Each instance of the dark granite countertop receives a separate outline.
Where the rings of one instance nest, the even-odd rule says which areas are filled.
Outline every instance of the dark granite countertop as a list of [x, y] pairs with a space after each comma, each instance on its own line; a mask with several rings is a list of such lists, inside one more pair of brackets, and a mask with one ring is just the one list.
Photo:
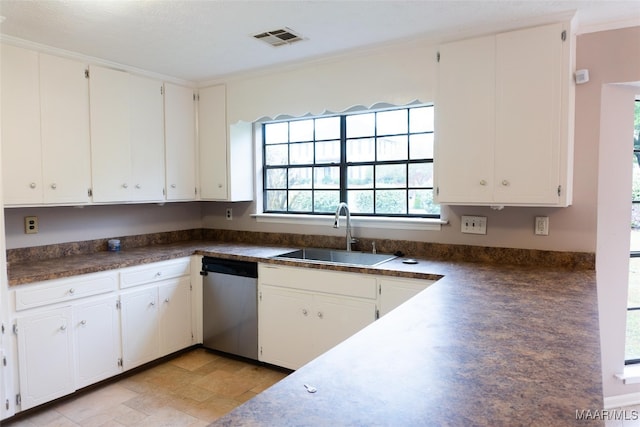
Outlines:
[[[209, 241], [194, 241], [125, 250], [118, 253], [103, 252], [87, 255], [77, 255], [35, 262], [11, 263], [9, 271], [10, 286], [199, 254], [274, 263], [415, 278], [443, 278], [406, 303], [217, 421], [214, 425], [254, 425], [274, 426], [289, 425], [426, 426], [603, 425], [601, 420], [576, 420], [576, 411], [603, 409], [595, 271], [476, 263], [419, 260], [417, 265], [403, 264], [401, 257], [373, 268], [321, 265], [270, 259], [293, 248]], [[307, 393], [304, 383], [317, 387], [317, 393]]]

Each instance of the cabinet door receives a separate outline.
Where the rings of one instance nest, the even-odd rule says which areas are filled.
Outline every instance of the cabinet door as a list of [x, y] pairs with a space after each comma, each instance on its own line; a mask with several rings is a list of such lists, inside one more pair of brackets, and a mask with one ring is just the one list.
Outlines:
[[376, 320], [376, 303], [371, 301], [357, 300], [344, 297], [337, 297], [321, 295], [314, 295], [314, 310], [311, 314], [315, 321], [311, 335], [315, 337], [313, 358], [325, 352], [362, 329]]
[[157, 286], [139, 291], [121, 295], [121, 311], [123, 368], [127, 370], [153, 360], [157, 358], [159, 353], [158, 310], [157, 304], [158, 292]]
[[544, 26], [496, 35], [497, 56], [496, 69], [496, 138], [495, 201], [509, 203], [552, 204], [558, 203], [558, 192], [560, 164], [559, 152], [561, 141], [560, 123], [562, 100], [562, 58], [563, 54], [562, 23]]
[[137, 76], [129, 75], [129, 120], [131, 153], [131, 184], [130, 201], [164, 201], [164, 139], [162, 82], [157, 80]]
[[16, 319], [18, 331], [17, 337], [21, 402], [21, 410], [25, 410], [65, 395], [75, 391], [74, 382], [74, 357], [71, 322], [71, 307], [67, 307], [23, 317]]
[[40, 88], [42, 139], [42, 159], [44, 203], [57, 204], [77, 204], [88, 203], [91, 185], [90, 156], [89, 101], [89, 86], [85, 75], [86, 65], [80, 62], [44, 54], [40, 54]]
[[121, 369], [117, 364], [121, 354], [119, 314], [117, 307], [117, 299], [114, 295], [109, 297], [75, 306], [73, 310], [73, 320], [76, 355], [76, 388], [78, 389], [118, 374]]
[[226, 100], [226, 89], [224, 85], [202, 88], [199, 92], [199, 112], [198, 117], [199, 139], [199, 149], [200, 195], [201, 199], [222, 200], [228, 200], [228, 189], [227, 174], [228, 170]]
[[128, 102], [129, 98], [129, 75], [124, 72], [91, 65], [90, 70], [91, 163], [92, 170], [93, 202], [121, 202], [130, 200], [129, 188], [132, 184], [131, 179], [131, 156], [129, 114]]
[[42, 178], [42, 166], [39, 87], [39, 60], [37, 52], [2, 44], [0, 51], [1, 125], [2, 155], [2, 167], [4, 191], [4, 204], [9, 205], [37, 204], [43, 201]]
[[436, 198], [439, 203], [491, 202], [493, 193], [493, 146], [495, 135], [495, 37], [490, 36], [446, 44], [440, 47], [440, 60], [438, 66], [439, 77], [437, 98], [435, 105], [435, 142]]
[[183, 277], [183, 278], [166, 281], [159, 285], [159, 298], [160, 312], [159, 335], [160, 357], [188, 347], [192, 344], [191, 284], [190, 277]]
[[435, 282], [430, 280], [401, 280], [379, 279], [380, 293], [380, 305], [379, 314], [381, 317], [408, 300]]
[[164, 104], [165, 108], [166, 192], [166, 200], [195, 200], [196, 178], [197, 171], [196, 164], [195, 112], [194, 92], [192, 88], [184, 87], [165, 82]]
[[259, 309], [259, 359], [264, 362], [292, 369], [297, 369], [315, 357], [316, 353], [313, 348], [314, 337], [311, 330], [314, 319], [313, 302], [312, 294], [268, 286], [260, 286]]

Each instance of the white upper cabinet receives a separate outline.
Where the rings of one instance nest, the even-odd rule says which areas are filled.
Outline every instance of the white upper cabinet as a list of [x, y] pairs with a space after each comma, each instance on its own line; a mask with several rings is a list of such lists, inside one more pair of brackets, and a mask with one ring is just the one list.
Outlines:
[[253, 141], [252, 125], [248, 123], [240, 123], [232, 125], [228, 128], [226, 112], [226, 86], [219, 85], [200, 89], [198, 111], [200, 196], [204, 200], [239, 201], [248, 201], [253, 200]]
[[8, 205], [41, 203], [43, 198], [42, 185], [42, 159], [40, 133], [39, 82], [39, 53], [5, 45], [1, 45], [1, 82], [2, 118], [2, 168], [4, 187], [4, 202]]
[[90, 157], [89, 102], [88, 84], [85, 74], [87, 68], [86, 64], [49, 55], [40, 54], [41, 127], [43, 167], [44, 203], [50, 204], [71, 203], [88, 203], [91, 184]]
[[90, 72], [91, 150], [91, 160], [93, 180], [93, 202], [163, 201], [164, 177], [164, 150], [162, 85], [159, 81], [131, 75], [125, 72], [91, 65]]
[[128, 74], [124, 72], [91, 65], [90, 70], [90, 94], [92, 165], [93, 187], [93, 202], [102, 202], [125, 201], [129, 200], [129, 188], [131, 184], [131, 156], [129, 139]]
[[164, 138], [163, 87], [161, 81], [137, 76], [129, 75], [130, 129], [131, 157], [132, 166], [131, 177], [131, 182], [133, 186], [130, 201], [159, 201], [164, 199], [165, 170], [164, 165], [165, 154], [164, 149]]
[[195, 200], [197, 185], [195, 117], [195, 105], [194, 92], [192, 88], [165, 83], [164, 87], [165, 139], [166, 195], [166, 199], [171, 201], [184, 200]]
[[435, 162], [439, 203], [479, 203], [492, 201], [493, 152], [492, 148], [495, 137], [495, 38], [491, 36], [446, 44], [440, 47], [438, 95], [435, 105], [435, 131], [436, 141]]
[[88, 202], [91, 185], [90, 166], [89, 109], [88, 86], [85, 76], [86, 64], [77, 61], [61, 58], [7, 45], [2, 45], [2, 123], [4, 194], [6, 205], [67, 204], [83, 204]]
[[573, 45], [569, 23], [559, 23], [446, 44], [440, 47], [438, 95], [436, 101], [436, 195], [438, 203], [467, 205], [568, 206], [571, 202], [573, 139], [573, 88], [572, 71]]

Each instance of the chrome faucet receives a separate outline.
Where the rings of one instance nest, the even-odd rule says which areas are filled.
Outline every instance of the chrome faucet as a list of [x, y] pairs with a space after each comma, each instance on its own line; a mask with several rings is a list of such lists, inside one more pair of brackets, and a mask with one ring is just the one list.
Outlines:
[[340, 202], [336, 209], [335, 214], [334, 228], [339, 228], [339, 223], [340, 213], [343, 209], [345, 211], [346, 219], [346, 250], [351, 252], [351, 245], [357, 241], [352, 236], [350, 213], [347, 203], [343, 202]]

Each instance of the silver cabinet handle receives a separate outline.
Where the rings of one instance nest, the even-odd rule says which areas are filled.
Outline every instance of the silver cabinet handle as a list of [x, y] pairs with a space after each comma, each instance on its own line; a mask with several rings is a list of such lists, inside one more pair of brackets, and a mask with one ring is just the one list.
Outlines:
[[175, 189], [176, 188], [176, 184], [171, 184], [171, 186], [170, 184], [171, 188]]
[[135, 187], [136, 189], [140, 189], [141, 187], [141, 185], [140, 184], [136, 184]]
[[70, 288], [68, 292], [71, 296], [72, 295], [75, 293], [75, 289], [74, 288]]
[[308, 313], [307, 309], [302, 309], [302, 313], [305, 317], [306, 315], [307, 317]]
[[60, 325], [60, 330], [63, 331], [67, 330], [66, 329], [66, 325], [62, 325], [61, 327]]
[[150, 302], [150, 306], [155, 306], [155, 302]]
[[165, 298], [164, 302], [167, 303], [171, 302], [170, 301], [170, 299], [169, 298]]
[[323, 314], [322, 312], [318, 312], [317, 314], [318, 318], [322, 319], [323, 318]]
[[29, 186], [31, 189], [35, 189], [36, 188], [36, 184], [35, 182], [31, 182], [29, 185]]
[[128, 184], [126, 183], [125, 183], [121, 186], [125, 189], [129, 188], [128, 187]]
[[161, 277], [162, 276], [162, 272], [160, 271], [158, 271], [155, 276], [157, 277]]
[[84, 326], [84, 324], [85, 326], [87, 322], [86, 321], [86, 320], [83, 320], [79, 323]]
[[503, 180], [502, 183], [503, 186], [507, 186], [509, 185], [509, 181], [505, 180]]
[[55, 190], [57, 188], [57, 184], [56, 183], [52, 183], [51, 185], [51, 189]]
[[480, 185], [485, 186], [487, 185], [487, 181], [485, 180], [481, 180], [480, 183]]

